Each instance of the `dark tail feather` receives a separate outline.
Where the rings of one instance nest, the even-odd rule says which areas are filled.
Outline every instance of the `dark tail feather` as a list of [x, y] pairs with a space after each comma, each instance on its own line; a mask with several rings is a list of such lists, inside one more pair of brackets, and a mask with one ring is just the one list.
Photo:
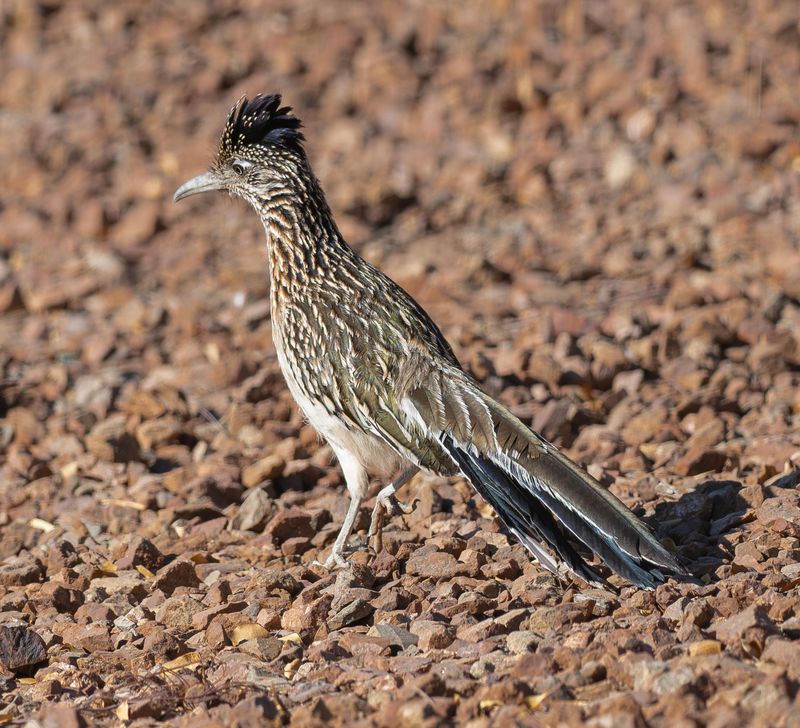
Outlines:
[[[443, 445], [481, 496], [490, 503], [505, 524], [535, 555], [539, 555], [530, 540], [547, 543], [574, 574], [591, 583], [603, 583], [602, 579], [580, 556], [570, 542], [570, 536], [597, 553], [606, 564], [621, 576], [640, 587], [653, 588], [666, 579], [665, 573], [674, 570], [660, 568], [643, 560], [636, 560], [617, 545], [614, 539], [608, 539], [591, 519], [591, 514], [569, 508], [548, 493], [529, 488], [489, 457], [477, 453], [471, 448], [459, 446], [449, 435], [441, 439]], [[682, 573], [676, 560], [674, 573]], [[559, 522], [552, 516], [553, 511], [558, 516]]]
[[530, 539], [548, 544], [571, 571], [587, 582], [600, 585], [606, 584], [603, 578], [581, 558], [549, 511], [526, 490], [522, 488], [492, 461], [472, 454], [458, 447], [448, 435], [441, 442], [459, 466], [461, 470], [482, 498], [490, 504], [506, 526], [541, 560], [541, 556], [529, 542]]

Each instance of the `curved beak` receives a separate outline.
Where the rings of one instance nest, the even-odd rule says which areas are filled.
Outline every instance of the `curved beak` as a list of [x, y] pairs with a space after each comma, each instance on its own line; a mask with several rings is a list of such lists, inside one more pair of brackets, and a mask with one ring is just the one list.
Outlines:
[[208, 171], [189, 180], [179, 187], [174, 194], [173, 201], [177, 202], [192, 195], [210, 191], [221, 190], [225, 188], [224, 183], [216, 173]]

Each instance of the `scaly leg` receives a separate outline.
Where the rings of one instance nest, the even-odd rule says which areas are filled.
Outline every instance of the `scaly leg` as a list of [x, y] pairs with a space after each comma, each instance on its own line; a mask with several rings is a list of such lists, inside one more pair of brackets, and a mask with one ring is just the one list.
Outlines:
[[344, 556], [344, 547], [352, 531], [361, 503], [361, 498], [352, 495], [346, 516], [335, 542], [331, 553], [324, 563], [325, 568], [331, 569], [335, 566], [346, 568], [349, 564]]
[[340, 567], [347, 567], [348, 563], [344, 555], [344, 547], [353, 529], [360, 505], [367, 493], [369, 481], [367, 473], [359, 462], [347, 451], [334, 449], [341, 466], [349, 494], [351, 499], [345, 519], [335, 541], [331, 554], [325, 561], [323, 565], [327, 568]]
[[380, 552], [382, 548], [382, 537], [383, 517], [384, 513], [390, 515], [397, 506], [403, 513], [408, 514], [413, 510], [413, 505], [405, 505], [400, 503], [393, 497], [396, 491], [412, 478], [420, 469], [412, 465], [400, 473], [397, 478], [381, 489], [376, 496], [376, 502], [372, 514], [368, 538], [376, 537], [376, 552]]

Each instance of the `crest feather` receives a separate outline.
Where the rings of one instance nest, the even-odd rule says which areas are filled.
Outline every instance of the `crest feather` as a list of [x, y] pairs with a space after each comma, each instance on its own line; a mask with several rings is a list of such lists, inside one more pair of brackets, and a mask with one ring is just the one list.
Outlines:
[[297, 117], [293, 116], [291, 106], [281, 106], [281, 94], [271, 94], [264, 96], [259, 94], [249, 101], [244, 95], [230, 111], [221, 140], [220, 149], [220, 156], [234, 155], [253, 145], [262, 146], [276, 145], [301, 151], [304, 136], [300, 130], [301, 122]]

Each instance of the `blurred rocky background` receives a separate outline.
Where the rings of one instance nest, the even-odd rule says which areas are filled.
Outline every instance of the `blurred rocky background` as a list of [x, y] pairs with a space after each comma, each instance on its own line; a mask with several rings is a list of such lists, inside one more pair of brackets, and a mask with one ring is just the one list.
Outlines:
[[[800, 493], [800, 328], [800, 10], [795, 2], [679, 2], [608, 0], [446, 2], [67, 1], [3, 0], [0, 7], [0, 649], [1, 723], [55, 725], [317, 725], [678, 725], [787, 724], [796, 712], [800, 657]], [[272, 347], [263, 233], [251, 211], [221, 195], [172, 206], [173, 189], [209, 164], [227, 111], [241, 94], [279, 91], [305, 122], [309, 155], [348, 241], [415, 295], [441, 325], [467, 368], [514, 411], [586, 466], [675, 546], [702, 583], [663, 586], [654, 593], [560, 586], [500, 531], [491, 514], [462, 482], [419, 477], [405, 491], [416, 513], [393, 519], [377, 559], [359, 553], [353, 571], [328, 574], [310, 563], [330, 546], [348, 503], [331, 453], [301, 419], [282, 381]]]

